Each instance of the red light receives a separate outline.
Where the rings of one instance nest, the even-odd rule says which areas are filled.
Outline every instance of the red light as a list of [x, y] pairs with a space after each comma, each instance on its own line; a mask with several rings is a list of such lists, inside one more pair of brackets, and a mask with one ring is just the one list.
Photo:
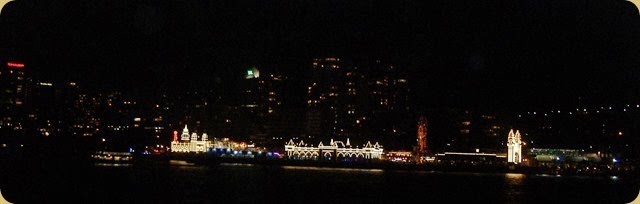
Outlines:
[[178, 133], [179, 132], [175, 131], [173, 133], [173, 141], [177, 141], [178, 139]]
[[20, 69], [24, 68], [25, 65], [23, 63], [15, 62], [7, 62], [7, 66], [11, 68]]

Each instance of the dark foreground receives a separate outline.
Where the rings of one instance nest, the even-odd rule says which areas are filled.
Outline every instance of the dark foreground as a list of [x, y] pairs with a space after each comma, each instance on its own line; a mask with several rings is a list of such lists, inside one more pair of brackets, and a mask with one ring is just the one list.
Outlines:
[[608, 177], [562, 176], [539, 174], [487, 173], [446, 173], [435, 171], [419, 171], [290, 166], [225, 163], [209, 166], [197, 166], [180, 162], [162, 163], [134, 163], [129, 166], [99, 165], [66, 161], [47, 161], [43, 162], [27, 161], [16, 161], [0, 165], [0, 189], [5, 198], [15, 203], [52, 203], [58, 201], [78, 203], [212, 203], [217, 202], [244, 203], [368, 203], [396, 203], [406, 201], [421, 203], [447, 203], [456, 202], [493, 203], [625, 203], [634, 199], [639, 193], [638, 181], [631, 177]]

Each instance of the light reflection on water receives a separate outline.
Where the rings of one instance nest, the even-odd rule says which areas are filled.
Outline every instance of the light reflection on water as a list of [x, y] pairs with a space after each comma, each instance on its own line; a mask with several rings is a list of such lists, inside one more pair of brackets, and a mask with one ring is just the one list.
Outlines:
[[221, 163], [218, 165], [225, 166], [248, 166], [246, 167], [254, 166], [254, 164], [238, 163]]
[[384, 171], [381, 169], [364, 169], [348, 168], [344, 168], [324, 167], [318, 167], [298, 166], [284, 166], [280, 167], [283, 169], [296, 170], [303, 170], [322, 171], [336, 171], [355, 172], [361, 172], [380, 173]]
[[506, 173], [505, 175], [504, 173], [506, 181], [510, 185], [523, 185], [523, 183], [526, 177], [526, 175], [517, 173]]
[[[182, 203], [191, 201], [197, 203], [211, 203], [227, 199], [233, 203], [243, 203], [261, 200], [265, 203], [285, 202], [287, 198], [294, 203], [308, 202], [307, 198], [317, 196], [317, 185], [332, 186], [322, 190], [344, 202], [367, 203], [397, 202], [399, 195], [418, 201], [432, 201], [436, 203], [455, 203], [465, 201], [465, 195], [471, 195], [478, 203], [556, 203], [560, 202], [577, 203], [587, 202], [612, 203], [619, 203], [624, 187], [615, 183], [621, 183], [625, 178], [607, 177], [602, 178], [546, 175], [532, 175], [513, 173], [488, 173], [394, 170], [296, 166], [274, 166], [254, 164], [225, 163], [215, 166], [200, 166], [176, 161], [167, 168], [149, 168], [145, 165], [121, 168], [102, 167], [92, 171], [96, 180], [86, 179], [88, 183], [81, 185], [93, 186], [98, 189], [82, 192], [90, 199], [98, 196], [97, 200], [112, 199], [123, 203], [129, 200], [118, 200], [119, 197], [99, 197], [105, 193], [127, 195], [122, 198], [134, 197], [139, 200]], [[125, 190], [114, 189], [107, 186], [120, 185], [125, 186]], [[159, 194], [172, 196], [166, 197], [156, 197]], [[94, 200], [82, 200], [87, 204]], [[158, 188], [149, 188], [149, 186], [163, 186]], [[396, 193], [398, 188], [402, 188], [401, 193]], [[283, 198], [285, 194], [294, 196]], [[115, 164], [103, 164], [108, 167]], [[604, 202], [611, 199], [615, 201]]]
[[175, 166], [192, 166], [196, 164], [190, 163], [186, 162], [188, 161], [180, 160], [170, 160], [169, 163], [170, 165]]
[[525, 174], [513, 173], [505, 173], [504, 176], [506, 185], [503, 191], [505, 195], [507, 202], [516, 202], [520, 200], [523, 200], [523, 194], [522, 187], [523, 187], [525, 183], [526, 176]]
[[129, 163], [94, 163], [94, 166], [98, 166], [113, 167], [127, 167], [132, 165]]
[[185, 165], [175, 165], [177, 166], [172, 166], [172, 168], [174, 168], [184, 170], [205, 170], [208, 168], [203, 166]]

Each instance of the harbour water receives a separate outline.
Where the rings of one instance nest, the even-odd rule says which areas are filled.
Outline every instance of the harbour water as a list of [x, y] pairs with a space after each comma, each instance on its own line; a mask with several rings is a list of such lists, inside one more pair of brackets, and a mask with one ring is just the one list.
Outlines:
[[444, 203], [472, 201], [478, 203], [621, 203], [632, 201], [638, 194], [638, 182], [630, 178], [544, 175], [536, 175], [492, 173], [455, 173], [424, 171], [408, 171], [373, 169], [362, 169], [261, 165], [225, 163], [215, 166], [200, 166], [179, 162], [167, 164], [127, 165], [85, 165], [63, 164], [49, 167], [36, 163], [16, 168], [0, 168], [2, 174], [0, 188], [5, 198], [12, 202], [23, 203], [50, 203], [56, 201], [64, 201], [76, 203], [270, 203], [373, 203], [411, 201], [422, 203]]

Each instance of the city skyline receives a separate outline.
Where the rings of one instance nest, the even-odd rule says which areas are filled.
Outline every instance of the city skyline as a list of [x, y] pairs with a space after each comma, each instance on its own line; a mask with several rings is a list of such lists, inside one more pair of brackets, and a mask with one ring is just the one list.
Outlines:
[[[162, 92], [176, 92], [197, 87], [212, 87], [214, 82], [231, 85], [246, 67], [256, 66], [290, 76], [305, 76], [310, 59], [335, 57], [367, 61], [383, 60], [407, 71], [412, 100], [418, 108], [452, 107], [490, 110], [497, 109], [522, 110], [533, 108], [572, 107], [579, 101], [600, 104], [639, 100], [637, 88], [638, 44], [638, 19], [631, 1], [609, 1], [604, 8], [589, 4], [573, 7], [569, 4], [522, 2], [471, 3], [467, 8], [464, 2], [421, 2], [407, 1], [372, 4], [361, 2], [301, 2], [289, 4], [262, 3], [247, 1], [247, 5], [198, 2], [142, 3], [133, 1], [121, 4], [104, 4], [100, 2], [69, 3], [68, 7], [47, 7], [47, 3], [29, 3], [25, 0], [10, 3], [4, 10], [2, 26], [8, 29], [2, 45], [15, 48], [3, 51], [4, 60], [18, 59], [27, 62], [37, 74], [57, 80], [82, 82], [94, 90], [118, 89], [140, 95], [158, 96]], [[289, 92], [299, 89], [305, 78], [291, 77], [295, 86]], [[605, 19], [589, 25], [589, 19]], [[26, 9], [42, 13], [19, 13]], [[98, 38], [100, 32], [110, 34], [105, 38]], [[42, 36], [56, 36], [55, 40], [46, 40]], [[26, 38], [39, 43], [37, 49]], [[538, 16], [555, 16], [553, 20]], [[114, 12], [128, 8], [129, 12]], [[44, 16], [59, 17], [59, 21]], [[610, 15], [616, 9], [622, 12]], [[492, 15], [501, 11], [502, 16]]]
[[[167, 144], [170, 140], [171, 132], [187, 124], [192, 124], [198, 132], [208, 132], [214, 137], [227, 137], [269, 147], [277, 147], [290, 139], [305, 139], [312, 142], [336, 138], [362, 142], [369, 140], [381, 141], [391, 150], [410, 150], [420, 145], [414, 141], [420, 116], [426, 116], [432, 123], [429, 129], [429, 148], [438, 151], [471, 151], [479, 148], [486, 152], [500, 152], [506, 142], [501, 136], [509, 128], [521, 129], [530, 147], [612, 150], [627, 152], [633, 150], [638, 141], [634, 136], [638, 131], [633, 121], [638, 120], [639, 104], [613, 105], [584, 105], [569, 109], [540, 110], [523, 112], [504, 112], [454, 108], [428, 110], [422, 113], [414, 112], [407, 102], [398, 103], [397, 99], [388, 99], [390, 93], [396, 94], [409, 91], [407, 87], [387, 89], [384, 81], [403, 84], [405, 79], [383, 74], [376, 77], [366, 77], [371, 69], [356, 64], [346, 65], [342, 72], [339, 66], [326, 65], [333, 73], [323, 77], [353, 76], [363, 79], [356, 82], [338, 80], [340, 85], [329, 83], [326, 88], [331, 91], [308, 98], [303, 108], [294, 111], [288, 110], [297, 105], [282, 104], [282, 98], [293, 97], [282, 93], [281, 87], [290, 77], [259, 70], [255, 66], [243, 71], [244, 77], [236, 79], [241, 86], [230, 91], [237, 97], [223, 98], [214, 91], [195, 91], [149, 99], [116, 91], [91, 93], [82, 89], [83, 85], [75, 82], [53, 83], [32, 77], [28, 73], [29, 67], [16, 61], [7, 63], [5, 70], [20, 74], [4, 88], [11, 87], [18, 83], [17, 90], [24, 90], [23, 95], [13, 100], [18, 109], [7, 108], [18, 112], [4, 112], [3, 126], [12, 127], [31, 135], [56, 138], [67, 136], [91, 137], [95, 140], [106, 139], [113, 148], [125, 149], [146, 144]], [[309, 111], [313, 111], [316, 103], [312, 100], [332, 106], [345, 106], [329, 114], [341, 113], [355, 118], [329, 118], [319, 115], [315, 121], [329, 121], [346, 119], [340, 127], [359, 131], [345, 134], [341, 131], [321, 133], [310, 129]], [[320, 102], [334, 94], [336, 98], [340, 94], [367, 97], [359, 99], [335, 98], [341, 100], [349, 99], [347, 103]], [[311, 97], [314, 89], [312, 84], [321, 81], [310, 81], [306, 84], [313, 88], [299, 94], [303, 97]], [[331, 130], [332, 126], [324, 122], [316, 124], [316, 128]], [[321, 70], [320, 64], [313, 66], [319, 59], [308, 68]], [[396, 112], [392, 109], [396, 103], [401, 104]], [[390, 68], [394, 65], [386, 65], [379, 68]], [[378, 116], [382, 123], [375, 123]], [[355, 71], [355, 66], [364, 71]]]
[[288, 1], [266, 0], [123, 0], [0, 0], [0, 203], [257, 203], [397, 203], [403, 200], [434, 203], [627, 203], [638, 195], [638, 166], [640, 159], [640, 19], [639, 0], [496, 0], [492, 1], [410, 0], [306, 0]]
[[[594, 13], [595, 5], [583, 5], [567, 14], [563, 13], [567, 5], [555, 3], [510, 2], [484, 4], [472, 3], [474, 10], [455, 2], [387, 2], [375, 5], [364, 2], [346, 2], [274, 4], [267, 2], [247, 5], [184, 2], [103, 4], [99, 2], [69, 3], [69, 7], [48, 7], [46, 3], [24, 0], [9, 3], [3, 9], [1, 26], [9, 31], [2, 34], [0, 61], [3, 67], [0, 80], [3, 91], [1, 127], [6, 141], [70, 137], [91, 139], [95, 148], [137, 149], [169, 144], [172, 132], [188, 124], [197, 132], [208, 132], [212, 137], [229, 138], [276, 149], [293, 138], [316, 142], [330, 139], [349, 140], [358, 143], [373, 140], [382, 142], [386, 148], [400, 152], [418, 150], [415, 155], [449, 151], [497, 153], [503, 150], [507, 142], [501, 135], [509, 129], [518, 129], [530, 147], [602, 150], [630, 153], [636, 150], [640, 106], [638, 61], [639, 41], [633, 37], [640, 26], [615, 26], [640, 24], [630, 2], [609, 2], [607, 8]], [[587, 24], [587, 19], [608, 15], [612, 11], [622, 11], [599, 23]], [[247, 11], [255, 16], [227, 15], [223, 12], [238, 14]], [[53, 21], [43, 15], [61, 17], [65, 22]], [[484, 10], [507, 12], [500, 17]], [[556, 19], [539, 19], [538, 15], [552, 15]], [[231, 17], [237, 24], [217, 20]], [[276, 27], [282, 22], [296, 28]], [[110, 13], [120, 9], [130, 10], [124, 13]], [[59, 25], [54, 30], [42, 25]], [[281, 11], [291, 11], [290, 15], [282, 15]]]

